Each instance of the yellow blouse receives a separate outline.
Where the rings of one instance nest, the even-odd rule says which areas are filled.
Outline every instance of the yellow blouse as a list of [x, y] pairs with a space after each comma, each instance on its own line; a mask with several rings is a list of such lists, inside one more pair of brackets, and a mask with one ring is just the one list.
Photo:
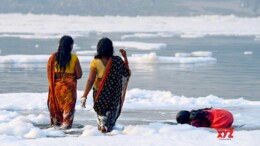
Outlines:
[[94, 88], [96, 89], [98, 88], [99, 80], [100, 82], [105, 72], [106, 66], [104, 66], [103, 62], [99, 59], [93, 59], [90, 65], [90, 69], [96, 71], [97, 74], [96, 79], [94, 84]]
[[[69, 63], [70, 64], [67, 64], [65, 72], [66, 73], [74, 74], [75, 72], [75, 68], [76, 62], [78, 59], [77, 55], [73, 54], [71, 54], [71, 59]], [[60, 72], [60, 69], [58, 68], [56, 68], [57, 61], [55, 61], [55, 72]]]

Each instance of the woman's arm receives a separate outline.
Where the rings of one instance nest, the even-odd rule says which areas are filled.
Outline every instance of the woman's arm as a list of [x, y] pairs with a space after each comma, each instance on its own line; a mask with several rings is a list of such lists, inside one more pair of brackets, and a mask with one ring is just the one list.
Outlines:
[[77, 60], [75, 66], [75, 70], [76, 78], [79, 79], [82, 77], [82, 71], [80, 63], [78, 59]]
[[124, 59], [125, 68], [126, 68], [129, 75], [130, 77], [131, 75], [131, 71], [129, 67], [128, 62], [126, 51], [124, 49], [120, 49], [120, 54], [121, 52], [122, 56]]
[[124, 63], [127, 64], [128, 64], [128, 59], [127, 58], [126, 51], [124, 49], [120, 49], [120, 52], [122, 56], [124, 59]]
[[91, 69], [90, 70], [89, 77], [87, 81], [85, 90], [83, 96], [81, 98], [81, 103], [83, 108], [85, 108], [85, 105], [87, 97], [95, 81], [95, 80], [97, 73], [95, 70]]

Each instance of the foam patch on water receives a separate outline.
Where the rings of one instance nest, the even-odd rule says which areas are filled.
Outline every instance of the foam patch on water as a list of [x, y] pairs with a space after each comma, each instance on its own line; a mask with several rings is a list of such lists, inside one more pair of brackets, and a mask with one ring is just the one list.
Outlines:
[[185, 53], [175, 53], [175, 57], [192, 57], [190, 56], [195, 57], [210, 57], [214, 54], [212, 52], [206, 51], [195, 51], [197, 52]]
[[12, 111], [0, 110], [0, 136], [3, 135], [20, 137], [25, 138], [40, 138], [48, 136], [52, 136], [59, 137], [64, 136], [66, 135], [62, 132], [52, 128], [48, 129], [38, 129], [40, 128], [34, 126], [34, 124], [43, 124], [49, 123], [49, 116], [47, 115], [43, 116], [42, 114], [36, 115], [30, 115], [24, 116], [16, 112]]
[[130, 38], [158, 38], [163, 37], [161, 38], [168, 37], [172, 37], [175, 35], [171, 33], [133, 33], [135, 34], [130, 34], [121, 36], [121, 38], [122, 40]]
[[165, 48], [166, 46], [166, 44], [160, 43], [147, 43], [139, 42], [123, 41], [114, 41], [113, 44], [113, 46], [117, 47], [130, 48], [134, 48], [140, 50], [158, 50], [162, 48]]
[[245, 50], [244, 55], [252, 55], [254, 53], [251, 51], [246, 51]]
[[[98, 33], [111, 32], [122, 33], [126, 32], [131, 33], [153, 33], [155, 32], [160, 33], [167, 32], [175, 35], [179, 35], [183, 38], [195, 38], [207, 35], [218, 35], [253, 36], [260, 36], [260, 28], [256, 26], [260, 23], [260, 17], [251, 17], [247, 18], [243, 17], [237, 17], [233, 15], [224, 16], [216, 15], [194, 16], [177, 17], [171, 16], [167, 17], [153, 16], [140, 16], [136, 17], [116, 16], [105, 16], [101, 17], [89, 16], [75, 16], [47, 15], [25, 14], [0, 14], [0, 34], [4, 37], [17, 37], [30, 39], [41, 38], [45, 39], [48, 38], [58, 38], [65, 34], [69, 34], [74, 37], [81, 36], [85, 36], [90, 33], [94, 32]], [[142, 35], [138, 34], [137, 37], [143, 36], [147, 37], [149, 35]], [[148, 37], [154, 36], [153, 34]]]
[[190, 57], [191, 55], [191, 53], [175, 53], [175, 57]]
[[197, 52], [192, 52], [191, 55], [197, 57], [211, 57], [213, 53], [212, 52], [202, 51], [195, 51]]
[[255, 39], [253, 40], [258, 41], [260, 40], [260, 36], [255, 36]]
[[99, 136], [103, 135], [97, 128], [97, 127], [89, 125], [86, 125], [84, 128], [84, 130], [82, 134], [82, 136]]
[[[175, 95], [168, 91], [154, 91], [138, 89], [132, 89], [127, 92], [125, 104], [124, 108], [131, 109], [170, 109], [174, 110], [175, 109], [190, 108], [217, 107], [241, 107], [260, 106], [260, 101], [252, 101], [246, 100], [242, 98], [234, 99], [225, 99], [212, 95], [204, 97], [199, 97], [195, 98], [191, 97], [179, 96]], [[47, 93], [7, 93], [5, 94], [0, 94], [0, 98], [2, 103], [0, 106], [1, 111], [2, 110], [47, 110], [47, 106], [46, 102], [47, 98]], [[82, 91], [78, 91], [78, 96], [76, 104], [76, 107], [78, 110], [82, 110], [80, 104], [80, 97], [83, 93]], [[88, 98], [87, 105], [87, 110], [92, 109], [92, 93], [90, 93]], [[15, 99], [13, 98], [17, 99], [10, 102], [10, 99]], [[32, 120], [37, 117], [31, 117]], [[41, 116], [36, 119], [42, 118]], [[36, 121], [38, 120], [33, 120]]]
[[31, 129], [30, 130], [27, 134], [24, 135], [25, 138], [39, 138], [47, 136], [45, 134], [41, 129], [37, 128], [33, 128]]
[[236, 99], [225, 99], [212, 95], [211, 95], [204, 97], [197, 97], [197, 98], [173, 95], [171, 92], [167, 91], [153, 91], [137, 89], [133, 89], [128, 92], [127, 96], [126, 101], [129, 104], [126, 104], [126, 108], [130, 108], [131, 110], [131, 107], [136, 108], [145, 108], [152, 109], [156, 108], [165, 109], [174, 109], [189, 108], [210, 107], [241, 107], [250, 106], [248, 105], [256, 106], [260, 105], [260, 101], [249, 101], [242, 98]]
[[186, 39], [200, 38], [202, 38], [206, 35], [200, 34], [181, 34], [180, 37]]
[[37, 44], [35, 44], [35, 48], [39, 48], [40, 46]]
[[[60, 39], [63, 35], [67, 35], [64, 33], [65, 34], [60, 33], [62, 34], [54, 34], [50, 33], [44, 34], [44, 33], [28, 34], [22, 34], [10, 33], [8, 34], [0, 34], [0, 38], [3, 37], [17, 38], [24, 39]], [[88, 34], [84, 34], [78, 33], [77, 34], [73, 33], [72, 34], [71, 36], [74, 38], [79, 37], [86, 37], [90, 36]]]
[[[155, 53], [152, 52], [148, 54], [132, 54], [134, 55], [128, 57], [129, 61], [129, 63], [170, 63], [187, 64], [206, 63], [213, 63], [217, 62], [217, 59], [212, 57], [189, 57], [183, 58], [175, 57], [163, 56], [159, 56]], [[7, 55], [5, 56], [0, 56], [0, 64], [13, 64], [17, 65], [22, 64], [28, 64], [47, 63], [48, 59], [49, 59], [50, 55]], [[93, 60], [93, 56], [78, 56], [80, 62], [90, 62]], [[83, 54], [94, 53], [94, 51], [88, 51], [84, 52], [78, 51], [78, 53]], [[203, 56], [203, 53], [199, 55]]]
[[29, 63], [27, 64], [32, 63], [47, 63], [48, 59], [49, 59], [50, 55], [8, 55], [4, 56], [0, 56], [0, 63], [5, 64], [24, 64]]
[[[4, 136], [0, 136], [1, 141], [3, 145], [73, 145], [86, 145], [101, 146], [110, 145], [117, 146], [121, 145], [128, 146], [139, 145], [146, 146], [157, 145], [172, 146], [172, 144], [177, 145], [193, 146], [196, 145], [209, 145], [213, 146], [226, 145], [234, 146], [241, 145], [257, 145], [259, 142], [258, 137], [260, 133], [260, 130], [250, 131], [234, 131], [234, 138], [230, 140], [220, 140], [217, 138], [218, 134], [214, 129], [209, 130], [205, 128], [197, 128], [186, 125], [175, 125], [175, 126], [157, 123], [153, 123], [148, 125], [140, 125], [126, 126], [124, 130], [117, 133], [112, 132], [107, 134], [89, 135], [83, 135], [79, 137], [52, 138], [41, 138], [32, 140], [28, 139], [24, 140], [22, 139]], [[90, 129], [94, 129], [94, 127], [89, 126], [83, 133], [88, 133]], [[248, 141], [244, 139], [251, 139]]]
[[18, 116], [19, 114], [16, 112], [12, 111], [12, 112], [4, 110], [1, 110], [0, 113], [0, 120], [1, 124], [3, 122], [9, 121], [14, 118]]
[[184, 64], [188, 64], [205, 63], [213, 63], [217, 62], [217, 59], [212, 57], [173, 57], [161, 56], [157, 56], [156, 53], [152, 53], [154, 52], [147, 54], [134, 54], [130, 57], [129, 58], [130, 63], [169, 63]]
[[87, 55], [94, 56], [96, 53], [96, 51], [76, 51], [76, 54], [79, 55]]
[[[64, 144], [74, 145], [83, 142], [82, 144], [97, 142], [98, 141], [97, 145], [102, 145], [107, 143], [103, 141], [113, 136], [110, 142], [111, 145], [116, 139], [118, 145], [120, 141], [125, 144], [134, 145], [125, 141], [135, 141], [139, 139], [139, 144], [142, 143], [145, 145], [151, 145], [151, 143], [147, 144], [144, 139], [148, 141], [155, 140], [153, 144], [159, 140], [161, 145], [163, 141], [167, 144], [171, 144], [172, 140], [176, 140], [189, 138], [189, 140], [182, 140], [183, 144], [187, 145], [187, 143], [194, 146], [194, 143], [205, 143], [201, 137], [207, 138], [210, 142], [211, 146], [213, 141], [219, 144], [220, 140], [217, 139], [217, 133], [214, 129], [202, 128], [196, 128], [189, 125], [171, 125], [159, 123], [153, 123], [146, 125], [117, 125], [112, 132], [105, 135], [99, 132], [96, 126], [87, 125], [82, 129], [77, 130], [84, 130], [81, 136], [72, 140], [72, 137], [66, 137], [66, 134], [62, 131], [54, 128], [40, 129], [34, 125], [37, 124], [49, 124], [49, 118], [46, 102], [47, 98], [47, 93], [9, 93], [5, 94], [0, 94], [1, 103], [0, 108], [0, 138], [1, 144], [6, 145], [11, 142], [15, 145], [29, 145], [25, 142], [33, 143], [50, 144], [49, 141]], [[234, 116], [234, 125], [240, 125], [254, 129], [249, 131], [234, 131], [235, 138], [231, 140], [231, 142], [236, 141], [233, 145], [237, 145], [237, 140], [240, 140], [239, 143], [248, 144], [244, 140], [238, 137], [249, 137], [252, 139], [258, 140], [260, 134], [260, 130], [256, 130], [253, 128], [259, 128], [259, 111], [260, 101], [249, 101], [242, 98], [236, 99], [225, 99], [211, 95], [204, 97], [196, 97], [198, 98], [179, 96], [175, 95], [168, 91], [155, 91], [136, 89], [130, 89], [127, 93], [123, 109], [146, 110], [172, 110], [195, 109], [209, 107], [230, 109]], [[93, 106], [92, 97], [90, 92], [87, 102], [87, 109], [82, 109], [80, 106], [80, 97], [83, 93], [83, 91], [78, 91], [78, 96], [76, 106], [76, 110], [91, 110]], [[42, 111], [46, 111], [46, 115], [42, 113], [38, 115], [31, 114], [24, 116], [14, 110], [22, 110], [24, 109], [41, 109]], [[170, 120], [175, 122], [174, 115], [168, 115]], [[56, 138], [55, 139], [49, 138], [48, 140], [44, 137], [65, 137], [60, 139]], [[250, 144], [256, 144], [251, 139]], [[30, 141], [33, 137], [34, 141]], [[169, 138], [173, 138], [169, 142]], [[26, 138], [26, 142], [22, 140]]]
[[[242, 98], [234, 99], [225, 99], [212, 95], [207, 96], [203, 97], [191, 97], [179, 96], [175, 95], [168, 91], [154, 91], [138, 89], [132, 89], [127, 91], [126, 98], [123, 109], [127, 110], [188, 110], [209, 107], [228, 109], [230, 109], [233, 114], [235, 119], [234, 124], [237, 125], [245, 125], [244, 127], [253, 129], [257, 127], [260, 128], [260, 118], [257, 113], [260, 112], [259, 105], [260, 107], [260, 101], [252, 101], [246, 100]], [[47, 124], [50, 122], [48, 114], [48, 110], [46, 102], [48, 93], [8, 93], [4, 94], [0, 94], [0, 98], [2, 103], [0, 106], [0, 126], [2, 122], [3, 133], [9, 132], [4, 127], [15, 128], [8, 124], [14, 119], [26, 124], [28, 122], [27, 127], [21, 135], [25, 136], [24, 135], [30, 132], [31, 129], [35, 128], [34, 124]], [[86, 110], [93, 112], [92, 90], [89, 94], [85, 109], [81, 108], [80, 99], [81, 95], [83, 95], [83, 91], [78, 91], [77, 96], [76, 107], [75, 107], [77, 111]], [[18, 111], [20, 110], [37, 110], [46, 111], [46, 113], [42, 113], [38, 115], [30, 114], [26, 116], [21, 116], [19, 113], [11, 111]], [[62, 136], [62, 133], [56, 133], [54, 129], [44, 130], [45, 136]], [[96, 128], [90, 128], [89, 131], [84, 132], [84, 135], [87, 136], [99, 135], [99, 134]], [[175, 120], [175, 116], [169, 115], [169, 120]], [[11, 131], [9, 135], [19, 135]], [[10, 102], [10, 100], [15, 98], [17, 99]], [[0, 133], [1, 131], [1, 125], [0, 127]]]
[[[217, 138], [218, 134], [215, 129], [201, 128], [196, 128], [189, 125], [170, 125], [158, 123], [152, 123], [147, 125], [131, 125], [127, 126], [121, 131], [113, 131], [107, 135], [113, 136], [113, 140], [117, 139], [116, 143], [119, 144], [122, 139], [125, 143], [118, 145], [136, 145], [131, 142], [133, 141], [138, 143], [137, 145], [168, 145], [172, 145], [173, 140], [175, 145], [222, 145], [228, 143], [228, 145], [235, 146], [239, 140], [239, 144], [243, 145], [243, 144], [247, 145], [255, 144], [260, 140], [256, 139], [259, 134], [259, 130], [249, 132], [243, 131], [234, 131], [234, 138], [229, 141], [224, 141]], [[252, 141], [246, 142], [239, 137], [246, 137], [251, 137]], [[105, 139], [102, 135], [94, 135], [89, 136], [99, 137]], [[88, 129], [85, 129], [84, 133], [89, 131], [89, 129], [93, 129], [90, 125]], [[90, 135], [82, 135], [82, 138], [86, 138]], [[207, 141], [204, 140], [207, 139]]]

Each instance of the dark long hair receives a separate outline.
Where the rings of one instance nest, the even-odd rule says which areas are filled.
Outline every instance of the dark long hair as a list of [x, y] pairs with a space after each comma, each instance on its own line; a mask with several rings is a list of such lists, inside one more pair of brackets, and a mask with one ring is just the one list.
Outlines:
[[211, 122], [209, 121], [207, 117], [209, 114], [207, 111], [203, 111], [205, 110], [209, 110], [213, 108], [211, 107], [212, 108], [207, 108], [195, 110], [192, 110], [190, 113], [190, 118], [191, 122], [193, 120], [198, 120], [206, 122], [209, 127], [211, 126]]
[[66, 68], [66, 65], [69, 64], [70, 60], [71, 60], [71, 56], [72, 46], [74, 42], [72, 38], [73, 37], [68, 36], [64, 35], [66, 36], [63, 36], [60, 40], [58, 48], [58, 51], [56, 55], [55, 61], [57, 61], [56, 68], [60, 70], [61, 72], [65, 72]]
[[97, 45], [97, 54], [95, 55], [95, 59], [101, 59], [102, 57], [106, 57], [108, 59], [113, 56], [114, 50], [112, 41], [108, 38], [105, 37], [105, 38], [100, 39]]

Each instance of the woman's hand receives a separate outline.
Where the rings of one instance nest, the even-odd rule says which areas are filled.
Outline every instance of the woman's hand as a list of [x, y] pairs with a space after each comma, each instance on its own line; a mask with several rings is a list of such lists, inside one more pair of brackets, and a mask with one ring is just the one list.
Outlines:
[[85, 89], [82, 97], [81, 98], [81, 104], [82, 108], [86, 108], [86, 105], [85, 107], [87, 97], [92, 87], [96, 77], [96, 73], [97, 74], [95, 70], [91, 69], [90, 68], [89, 79], [87, 81]]
[[127, 68], [129, 75], [130, 77], [131, 75], [131, 71], [129, 67], [128, 62], [126, 51], [124, 49], [120, 49], [120, 53], [121, 53], [124, 59], [125, 67]]
[[121, 55], [125, 58], [127, 58], [127, 55], [125, 50], [124, 49], [120, 49], [120, 51]]
[[87, 97], [81, 97], [81, 104], [82, 108], [86, 108], [86, 105], [85, 107]]

